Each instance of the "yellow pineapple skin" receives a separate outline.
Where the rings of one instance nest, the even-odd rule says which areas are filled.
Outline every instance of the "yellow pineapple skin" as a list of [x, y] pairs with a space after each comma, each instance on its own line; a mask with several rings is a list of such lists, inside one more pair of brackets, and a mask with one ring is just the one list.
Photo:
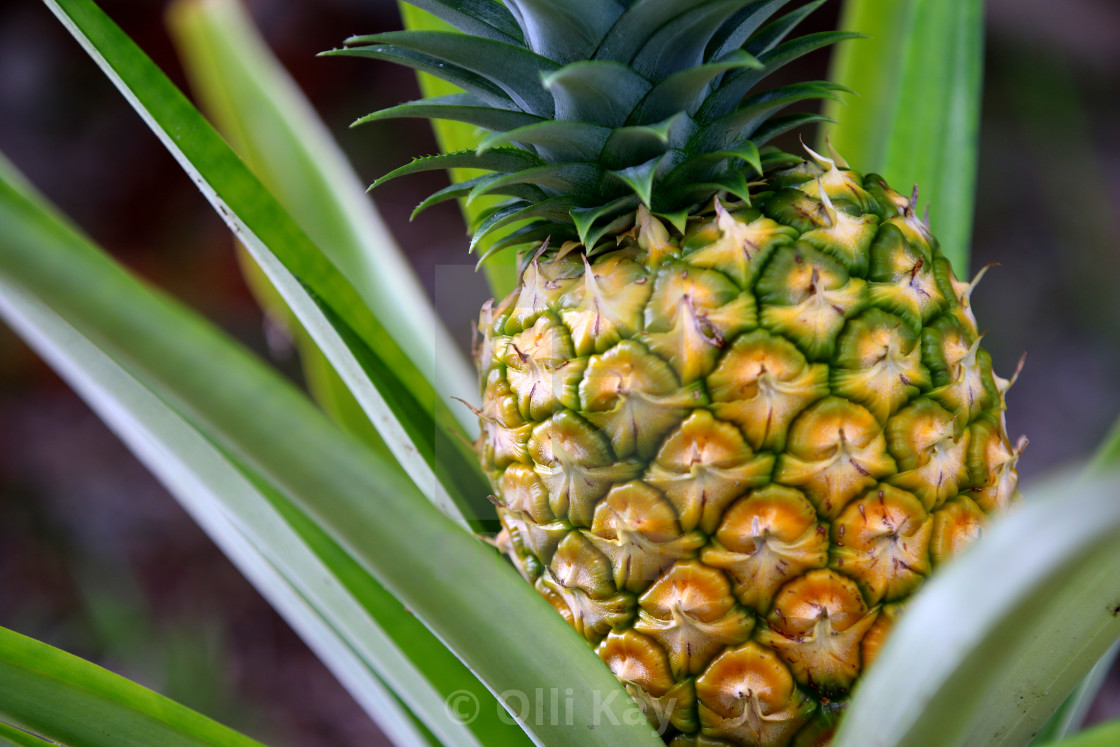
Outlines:
[[1015, 500], [1019, 453], [1008, 440], [1003, 415], [1007, 381], [994, 376], [969, 306], [970, 286], [958, 281], [911, 204], [874, 175], [864, 177], [821, 158], [769, 175], [749, 205], [714, 201], [677, 233], [642, 209], [613, 249], [588, 258], [578, 246], [530, 262], [518, 290], [482, 311], [476, 356], [482, 381], [480, 460], [490, 478], [503, 528], [498, 543], [529, 582], [584, 636], [672, 745], [825, 745], [852, 687], [876, 655], [907, 600], [933, 570], [976, 538], [989, 518]]

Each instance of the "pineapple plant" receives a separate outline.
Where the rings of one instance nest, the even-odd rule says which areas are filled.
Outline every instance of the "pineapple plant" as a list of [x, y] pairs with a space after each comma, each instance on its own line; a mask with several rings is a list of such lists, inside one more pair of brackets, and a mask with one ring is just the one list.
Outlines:
[[[475, 346], [481, 392], [479, 453], [503, 527], [495, 542], [524, 576], [591, 645], [672, 745], [784, 745], [825, 740], [908, 599], [929, 574], [978, 536], [987, 520], [1015, 500], [1020, 445], [1009, 442], [1002, 412], [1009, 381], [994, 374], [968, 301], [974, 284], [959, 281], [918, 210], [918, 188], [905, 197], [875, 174], [860, 175], [835, 153], [796, 156], [768, 146], [773, 137], [821, 117], [779, 113], [793, 102], [836, 97], [843, 88], [821, 80], [760, 87], [771, 73], [798, 56], [846, 38], [843, 33], [791, 34], [820, 1], [787, 10], [785, 2], [487, 2], [469, 5], [411, 0], [466, 33], [409, 30], [352, 38], [342, 53], [398, 62], [445, 78], [464, 92], [405, 103], [366, 118], [423, 117], [467, 122], [488, 131], [477, 149], [418, 159], [377, 182], [424, 170], [467, 166], [490, 172], [434, 193], [417, 210], [453, 198], [505, 197], [481, 216], [471, 244], [484, 254], [521, 246], [519, 286], [482, 309]], [[493, 233], [513, 222], [518, 227], [494, 242]]]

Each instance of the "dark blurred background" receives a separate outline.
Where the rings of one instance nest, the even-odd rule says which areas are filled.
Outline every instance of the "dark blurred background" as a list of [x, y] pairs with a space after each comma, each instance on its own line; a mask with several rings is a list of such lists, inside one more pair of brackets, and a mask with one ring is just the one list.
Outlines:
[[[0, 624], [99, 662], [273, 745], [374, 745], [383, 740], [354, 702], [164, 491], [51, 371], [0, 325]], [[996, 261], [973, 300], [998, 372], [1009, 376], [1022, 352], [1029, 353], [1023, 374], [1009, 396], [1008, 426], [1013, 438], [1024, 432], [1032, 442], [1019, 468], [1026, 480], [1092, 452], [1120, 409], [1120, 5], [1113, 0], [1063, 0], [1059, 16], [1050, 0], [989, 0], [986, 83], [973, 269]], [[136, 272], [197, 309], [297, 379], [299, 366], [285, 347], [266, 344], [265, 325], [238, 272], [229, 234], [178, 166], [41, 3], [19, 0], [0, 3], [0, 149], [91, 236]], [[428, 128], [408, 121], [347, 129], [355, 117], [417, 96], [412, 74], [384, 63], [314, 56], [351, 35], [399, 28], [396, 5], [388, 0], [253, 0], [249, 6], [273, 49], [296, 78], [367, 181], [415, 155], [436, 152]], [[466, 263], [464, 231], [455, 206], [445, 204], [414, 225], [406, 221], [412, 206], [441, 183], [439, 174], [402, 180], [375, 198], [464, 347], [472, 317], [487, 294], [481, 275], [471, 284], [436, 282]], [[186, 84], [162, 20], [167, 3], [157, 0], [103, 0], [102, 5], [181, 86]], [[1120, 716], [1120, 677], [1116, 671], [1090, 716], [1094, 720]], [[824, 76], [827, 54], [807, 58], [789, 77]], [[811, 23], [820, 29], [834, 25], [838, 3], [830, 3]]]

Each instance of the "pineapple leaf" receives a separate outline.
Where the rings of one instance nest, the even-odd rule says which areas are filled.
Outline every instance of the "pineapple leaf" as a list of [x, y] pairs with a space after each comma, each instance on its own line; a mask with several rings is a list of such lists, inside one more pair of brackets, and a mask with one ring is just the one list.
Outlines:
[[[503, 174], [486, 174], [465, 181], [454, 183], [430, 195], [414, 208], [409, 220], [415, 219], [421, 212], [432, 206], [449, 200], [463, 198], [468, 200], [474, 190], [504, 176]], [[487, 192], [521, 198], [531, 201], [545, 200], [548, 196], [543, 191], [531, 184], [511, 184], [501, 186]]]
[[752, 37], [746, 47], [749, 52], [756, 55], [762, 55], [768, 52], [783, 41], [803, 20], [829, 0], [813, 0], [766, 25], [757, 34]]
[[482, 181], [492, 176], [488, 174], [459, 182], [453, 183], [431, 194], [423, 200], [415, 207], [410, 215], [410, 221], [414, 220], [422, 212], [435, 205], [454, 199], [465, 198], [471, 191], [476, 186]]
[[675, 202], [695, 202], [714, 192], [727, 192], [749, 204], [750, 200], [749, 188], [746, 176], [740, 171], [732, 171], [721, 174], [712, 181], [692, 183], [678, 189], [672, 193]]
[[545, 121], [542, 117], [515, 110], [490, 107], [472, 94], [451, 94], [417, 100], [372, 113], [354, 121], [352, 127], [370, 122], [398, 118], [412, 118], [441, 119], [461, 122], [496, 131], [505, 131]]
[[581, 122], [547, 120], [506, 132], [493, 134], [483, 139], [477, 148], [480, 154], [488, 152], [496, 146], [508, 143], [515, 143], [532, 147], [556, 160], [568, 161], [579, 160], [592, 162], [596, 161], [610, 134], [610, 129], [593, 124]]
[[598, 228], [593, 229], [586, 234], [587, 240], [591, 242], [593, 249], [589, 252], [589, 256], [593, 257], [608, 250], [611, 243], [600, 243], [603, 238], [609, 235], [615, 234], [633, 224], [628, 210], [626, 213], [617, 217]]
[[798, 102], [815, 99], [839, 99], [838, 92], [849, 91], [845, 87], [823, 81], [793, 84], [761, 93], [744, 101], [740, 108], [713, 121], [696, 134], [689, 144], [691, 152], [708, 152], [720, 150], [730, 147], [732, 143], [752, 135], [776, 111]]
[[[829, 117], [812, 113], [793, 113], [774, 117], [759, 126], [752, 136], [753, 141], [760, 146], [764, 145], [774, 138], [787, 132], [804, 128], [807, 125], [815, 122], [832, 123], [837, 121]], [[794, 163], [787, 163], [788, 167]]]
[[931, 206], [931, 226], [946, 256], [959, 273], [966, 274], [974, 204], [983, 61], [983, 0], [915, 0], [886, 4], [871, 0], [851, 0], [845, 4], [842, 27], [869, 35], [870, 41], [838, 48], [830, 78], [858, 90], [861, 95], [844, 106], [830, 105], [824, 111], [842, 124], [826, 129], [836, 150], [865, 171], [879, 173], [895, 184], [919, 184], [923, 199]]
[[1113, 720], [1097, 725], [1092, 728], [1078, 734], [1053, 743], [1057, 747], [1113, 747], [1120, 743], [1120, 719]]
[[476, 252], [477, 244], [491, 231], [509, 223], [518, 220], [517, 214], [532, 204], [525, 200], [509, 200], [497, 204], [488, 208], [479, 215], [479, 221], [472, 236], [475, 240], [469, 248], [472, 253]]
[[[156, 744], [172, 747], [262, 747], [259, 743], [154, 692], [91, 663], [7, 629], [0, 627], [0, 690], [3, 694], [0, 717], [16, 726], [0, 721], [0, 741], [40, 747], [60, 741], [92, 747], [139, 747]], [[59, 703], [67, 704], [64, 718], [59, 715]]]
[[[274, 416], [290, 418], [277, 432], [313, 438], [322, 429], [349, 444], [307, 400], [267, 366], [174, 302], [145, 288], [77, 233], [0, 160], [0, 211], [5, 229], [0, 242], [0, 309], [18, 331], [56, 368], [167, 487], [207, 533], [329, 665], [362, 706], [403, 743], [424, 743], [397, 695], [449, 741], [486, 742], [485, 732], [509, 731], [492, 722], [477, 737], [447, 716], [443, 701], [447, 694], [465, 688], [485, 698], [483, 687], [412, 615], [286, 497], [284, 488], [248, 464], [254, 457], [229, 447], [230, 423], [258, 427]], [[382, 489], [407, 482], [395, 463], [367, 453], [367, 458], [381, 466]], [[268, 438], [253, 442], [257, 457], [269, 459]], [[316, 459], [314, 448], [330, 448], [328, 441], [309, 448], [305, 458]]]
[[504, 109], [519, 107], [507, 93], [484, 77], [464, 68], [448, 64], [435, 57], [406, 49], [387, 46], [364, 46], [330, 50], [320, 53], [320, 56], [345, 56], [364, 57], [397, 63], [440, 78], [478, 97], [489, 105]]
[[696, 183], [708, 181], [721, 171], [720, 165], [729, 158], [741, 159], [753, 168], [758, 174], [762, 174], [762, 163], [756, 142], [752, 137], [733, 145], [725, 150], [702, 154], [683, 161], [666, 174], [663, 185], [668, 190], [686, 188]]
[[687, 115], [682, 112], [674, 117], [652, 125], [642, 125], [617, 128], [613, 130], [602, 149], [599, 159], [606, 167], [622, 167], [637, 160], [647, 160], [657, 154], [663, 153], [670, 144], [673, 131], [678, 128], [678, 124], [686, 119]]
[[610, 28], [626, 6], [619, 0], [566, 0], [562, 3], [551, 0], [506, 0], [507, 6], [516, 18], [530, 49], [539, 54], [561, 64], [589, 58], [605, 32]]
[[454, 32], [426, 31], [397, 31], [349, 38], [344, 52], [371, 49], [402, 55], [411, 52], [421, 54], [458, 69], [466, 70], [483, 78], [503, 90], [520, 109], [547, 117], [552, 115], [553, 101], [541, 85], [540, 78], [558, 69], [558, 65], [517, 45], [469, 36]]
[[502, 4], [488, 0], [406, 0], [412, 5], [436, 16], [462, 32], [475, 36], [511, 43], [523, 44], [523, 37], [514, 17]]
[[727, 150], [719, 152], [722, 155], [733, 156], [742, 159], [755, 170], [757, 174], [761, 175], [763, 170], [757, 142], [751, 138], [730, 146]]
[[695, 4], [678, 3], [678, 13], [649, 37], [643, 39], [643, 45], [630, 63], [637, 72], [652, 80], [660, 80], [669, 76], [675, 71], [700, 66], [704, 61], [704, 52], [713, 36], [732, 15], [752, 0], [704, 0]]
[[[594, 59], [611, 59], [631, 63], [644, 45], [661, 29], [670, 24], [688, 8], [683, 9], [680, 0], [635, 0], [616, 20], [595, 51]], [[704, 0], [697, 5], [713, 2], [711, 0]]]
[[45, 742], [42, 738], [27, 731], [8, 725], [0, 720], [0, 743], [13, 745], [15, 747], [43, 747]]
[[743, 68], [760, 68], [763, 64], [747, 52], [735, 51], [718, 62], [700, 65], [674, 73], [659, 82], [636, 107], [629, 119], [633, 122], [644, 122], [657, 121], [682, 112], [693, 114], [706, 95], [710, 82], [726, 71]]
[[49, 7], [86, 49], [183, 166], [263, 270], [346, 383], [390, 449], [422, 491], [450, 515], [466, 524], [493, 517], [493, 509], [485, 504], [486, 484], [448, 406], [374, 316], [350, 283], [292, 219], [188, 100], [121, 30], [89, 0], [50, 0]]
[[[575, 226], [581, 242], [592, 251], [599, 240], [608, 230], [615, 217], [621, 212], [633, 210], [638, 204], [638, 198], [632, 195], [623, 197], [606, 204], [592, 207], [578, 207], [571, 209], [570, 214]], [[605, 223], [601, 222], [604, 218], [608, 219]], [[600, 223], [598, 227], [594, 225]]]
[[[193, 89], [232, 145], [355, 287], [373, 313], [443, 397], [472, 390], [474, 376], [469, 362], [460, 354], [407, 260], [363, 190], [350, 164], [308, 102], [257, 34], [241, 4], [233, 0], [181, 0], [171, 6], [168, 21]], [[304, 329], [296, 336], [310, 388], [329, 411], [351, 431], [375, 440], [376, 430]], [[299, 324], [270, 285], [264, 303], [272, 299], [285, 324], [295, 329]], [[477, 432], [477, 421], [470, 414], [454, 411], [470, 438]], [[252, 262], [244, 262], [252, 281], [254, 271], [262, 286], [268, 282]], [[437, 367], [431, 351], [444, 351]], [[401, 306], [411, 310], [407, 315], [398, 313]]]
[[[1120, 635], [1115, 569], [1120, 563], [1120, 473], [1080, 477], [1066, 473], [1028, 491], [1020, 507], [993, 522], [981, 541], [937, 572], [912, 600], [856, 692], [835, 740], [837, 747], [874, 743], [915, 745], [1025, 743]], [[1023, 542], [1024, 537], [1046, 538], [1036, 542]]]
[[668, 221], [674, 228], [683, 234], [686, 230], [688, 216], [690, 211], [688, 207], [670, 212], [654, 212], [653, 214]]
[[1099, 660], [1031, 741], [1031, 747], [1057, 742], [1067, 735], [1079, 730], [1106, 681], [1120, 651], [1120, 641], [1118, 641], [1105, 656]]
[[[570, 231], [570, 226], [560, 223], [552, 223], [545, 221], [538, 221], [514, 229], [500, 239], [494, 242], [488, 253], [494, 253], [517, 246], [543, 241], [553, 235], [559, 236], [566, 232]], [[480, 261], [486, 260], [488, 254], [483, 252]]]
[[1113, 426], [1094, 456], [1093, 465], [1098, 468], [1120, 465], [1120, 420]]
[[471, 249], [473, 253], [479, 241], [487, 235], [497, 229], [515, 222], [537, 218], [544, 218], [556, 221], [562, 221], [568, 218], [571, 210], [581, 205], [575, 198], [565, 195], [534, 203], [522, 200], [503, 203], [493, 208], [482, 216], [481, 221], [472, 239]]
[[754, 3], [740, 10], [713, 36], [706, 59], [714, 61], [718, 61], [730, 54], [742, 49], [749, 39], [753, 37], [761, 25], [782, 7], [790, 0], [768, 0], [760, 4]]
[[[801, 158], [774, 148], [761, 148], [760, 153], [760, 159], [764, 171], [778, 170], [792, 167], [801, 162]], [[796, 114], [787, 116], [786, 119], [804, 116], [825, 119], [818, 115]], [[783, 117], [776, 117], [771, 123], [783, 119]]]
[[716, 88], [705, 100], [698, 112], [700, 119], [714, 119], [720, 112], [727, 113], [733, 111], [748, 91], [769, 75], [786, 64], [809, 53], [848, 39], [861, 38], [864, 34], [837, 31], [807, 34], [784, 43], [758, 58], [765, 66], [760, 69], [744, 69], [727, 74]]
[[652, 192], [655, 173], [664, 156], [659, 155], [639, 165], [611, 171], [610, 173], [628, 185], [639, 198], [643, 204], [649, 207], [652, 201]]
[[416, 158], [411, 162], [392, 171], [376, 180], [369, 189], [374, 189], [391, 180], [402, 176], [426, 171], [459, 168], [483, 169], [502, 172], [511, 172], [543, 165], [544, 161], [530, 152], [515, 148], [494, 148], [480, 154], [473, 150], [448, 153]]
[[[447, 120], [432, 120], [432, 128], [443, 153], [477, 148], [480, 137], [485, 133], [474, 126]], [[510, 257], [493, 258], [481, 267], [495, 296], [502, 297], [512, 290], [518, 279], [516, 263]], [[450, 25], [430, 13], [403, 0], [399, 0], [398, 6], [405, 28], [416, 30], [452, 30]], [[458, 92], [453, 85], [428, 74], [418, 72], [417, 77], [422, 93], [428, 97]], [[479, 214], [487, 206], [480, 202], [467, 206], [461, 200], [460, 207], [466, 225], [475, 225]], [[473, 169], [454, 168], [449, 171], [450, 180], [457, 181], [478, 175]], [[487, 3], [493, 0], [480, 0]], [[520, 35], [518, 27], [515, 32]]]
[[487, 194], [502, 194], [501, 190], [513, 185], [521, 185], [536, 186], [545, 190], [568, 192], [573, 191], [590, 193], [595, 190], [603, 175], [602, 169], [594, 163], [569, 162], [548, 165], [507, 174], [502, 174], [493, 179], [484, 181], [471, 190], [468, 200]]
[[569, 64], [543, 78], [544, 86], [553, 94], [556, 104], [555, 116], [559, 119], [593, 122], [616, 127], [625, 123], [631, 111], [653, 86], [650, 82], [629, 67], [613, 61], [587, 60]]

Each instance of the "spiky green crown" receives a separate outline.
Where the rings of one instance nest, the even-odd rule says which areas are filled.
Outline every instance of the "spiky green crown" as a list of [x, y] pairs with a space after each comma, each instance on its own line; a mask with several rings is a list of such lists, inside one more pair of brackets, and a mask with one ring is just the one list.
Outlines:
[[786, 40], [798, 24], [827, 0], [815, 0], [775, 18], [789, 0], [502, 0], [407, 0], [465, 32], [407, 31], [353, 37], [339, 53], [389, 60], [435, 75], [461, 87], [464, 92], [414, 101], [371, 114], [359, 122], [401, 117], [447, 118], [489, 130], [477, 149], [417, 159], [378, 180], [374, 186], [396, 177], [425, 170], [467, 167], [493, 172], [438, 191], [425, 200], [416, 211], [449, 199], [494, 194], [509, 197], [484, 215], [475, 230], [472, 246], [492, 231], [516, 222], [530, 221], [493, 246], [491, 251], [536, 240], [578, 238], [590, 252], [604, 236], [622, 228], [640, 202], [679, 227], [689, 213], [721, 191], [749, 201], [748, 177], [790, 157], [760, 147], [782, 132], [822, 117], [812, 114], [776, 114], [788, 105], [809, 99], [834, 98], [844, 87], [824, 81], [802, 82], [753, 93], [752, 88], [789, 61], [852, 35], [839, 32], [814, 33]]

